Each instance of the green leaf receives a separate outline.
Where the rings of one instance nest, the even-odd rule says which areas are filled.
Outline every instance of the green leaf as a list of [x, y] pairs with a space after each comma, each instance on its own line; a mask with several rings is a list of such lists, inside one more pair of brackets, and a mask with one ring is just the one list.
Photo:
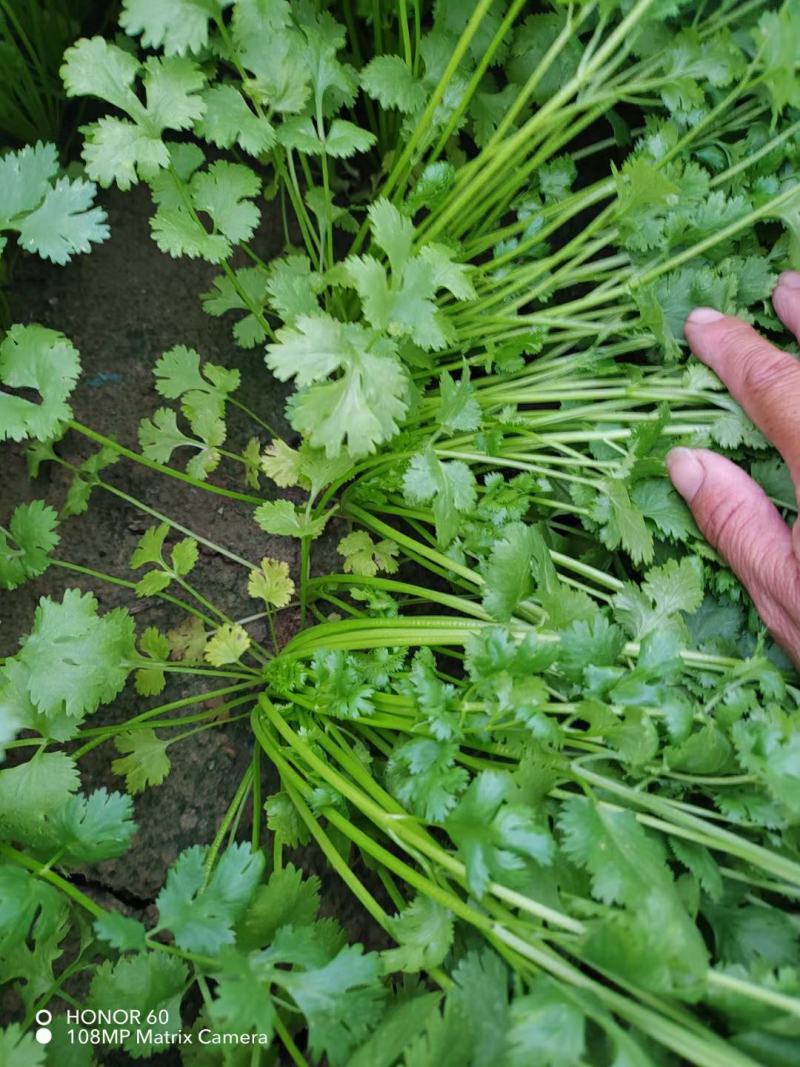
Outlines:
[[298, 486], [304, 486], [303, 462], [300, 451], [289, 446], [281, 439], [276, 439], [264, 448], [261, 460], [261, 466], [264, 473], [277, 485], [282, 488]]
[[381, 954], [387, 974], [397, 971], [413, 973], [439, 966], [449, 951], [453, 938], [453, 916], [449, 911], [425, 896], [418, 895], [410, 905], [389, 921], [389, 932], [398, 944], [397, 948], [386, 950]]
[[377, 138], [372, 132], [343, 119], [335, 118], [325, 134], [324, 145], [324, 150], [326, 154], [335, 158], [349, 158], [355, 154], [365, 152], [376, 143]]
[[110, 233], [104, 209], [92, 206], [96, 190], [94, 184], [79, 179], [72, 181], [62, 177], [47, 191], [41, 204], [19, 224], [19, 242], [24, 249], [38, 253], [43, 258], [58, 264], [66, 264], [76, 252], [88, 253], [93, 243], [99, 243], [107, 239]]
[[390, 756], [387, 768], [390, 789], [400, 802], [409, 807], [418, 816], [428, 822], [442, 823], [455, 806], [468, 781], [468, 774], [464, 768], [456, 764], [457, 744], [444, 743], [431, 738], [419, 738], [400, 744]]
[[81, 39], [66, 51], [60, 72], [68, 96], [95, 96], [130, 114], [135, 113], [141, 106], [132, 87], [140, 68], [140, 63], [134, 55], [98, 36]]
[[273, 261], [270, 265], [267, 277], [267, 287], [270, 304], [287, 325], [295, 325], [300, 316], [320, 314], [318, 295], [322, 290], [324, 285], [323, 277], [319, 272], [312, 270], [311, 263], [306, 255], [289, 255]]
[[74, 761], [62, 752], [43, 752], [26, 763], [0, 770], [0, 830], [5, 839], [20, 841], [33, 848], [45, 847], [54, 840], [51, 822], [78, 787], [79, 777]]
[[440, 378], [440, 399], [439, 422], [446, 431], [453, 433], [460, 431], [470, 432], [479, 428], [481, 421], [481, 408], [475, 396], [475, 391], [470, 382], [469, 367], [465, 366], [458, 384], [446, 370]]
[[605, 904], [621, 903], [635, 908], [651, 891], [660, 890], [668, 894], [672, 889], [672, 880], [664, 860], [664, 854], [656, 840], [642, 829], [631, 812], [626, 810], [609, 810], [581, 796], [563, 802], [558, 821], [564, 850], [573, 861], [591, 874], [593, 895]]
[[432, 502], [432, 508], [436, 526], [437, 540], [442, 547], [447, 547], [457, 534], [463, 514], [472, 510], [477, 502], [477, 495], [474, 476], [470, 468], [462, 461], [441, 461], [431, 448], [412, 457], [403, 479], [404, 497], [408, 503], [415, 504]]
[[375, 543], [366, 531], [354, 531], [338, 542], [337, 551], [344, 559], [343, 568], [344, 572], [370, 577], [374, 576], [380, 571], [391, 574], [397, 572], [399, 564], [396, 559], [399, 549], [393, 541], [385, 539]]
[[585, 1021], [583, 1013], [568, 994], [564, 993], [555, 982], [545, 976], [539, 976], [533, 981], [528, 995], [515, 998], [511, 1006], [509, 1040], [511, 1065], [520, 1067], [535, 1062], [543, 1067], [575, 1067], [584, 1062], [585, 1046]]
[[231, 310], [238, 310], [248, 312], [233, 326], [233, 334], [237, 344], [244, 348], [251, 348], [266, 339], [267, 334], [263, 323], [265, 302], [267, 294], [267, 275], [261, 267], [237, 269], [234, 273], [233, 279], [227, 275], [218, 275], [213, 282], [214, 288], [202, 295], [203, 308], [209, 315], [220, 316]]
[[312, 924], [316, 917], [320, 902], [320, 880], [315, 876], [305, 878], [300, 870], [290, 864], [273, 872], [266, 884], [258, 886], [252, 899], [240, 923], [237, 935], [237, 943], [245, 950], [267, 947], [271, 944], [278, 930], [284, 926], [302, 927]]
[[30, 672], [29, 691], [32, 702], [45, 716], [60, 713], [79, 717], [96, 710], [99, 705], [113, 700], [123, 688], [135, 654], [133, 620], [125, 609], [118, 608], [101, 617], [97, 613], [97, 599], [91, 594], [68, 588], [60, 604], [46, 597], [40, 598], [30, 635], [25, 639], [18, 658]]
[[10, 1023], [6, 1028], [0, 1029], [0, 1061], [7, 1067], [44, 1067], [45, 1061], [45, 1046], [36, 1042], [33, 1034], [23, 1031], [18, 1023]]
[[169, 0], [168, 4], [160, 0], [124, 0], [119, 23], [130, 36], [141, 36], [142, 47], [163, 48], [166, 55], [181, 55], [188, 51], [197, 52], [203, 49], [208, 42], [208, 22], [220, 16], [224, 8], [230, 5], [233, 0]]
[[541, 534], [536, 528], [520, 523], [511, 523], [502, 530], [502, 537], [494, 542], [489, 560], [484, 570], [485, 585], [486, 591], [483, 598], [483, 606], [494, 619], [505, 622], [509, 620], [520, 603], [532, 593], [535, 584], [554, 591], [560, 585], [545, 542]]
[[50, 564], [49, 554], [60, 541], [57, 532], [58, 518], [55, 511], [39, 499], [27, 504], [18, 505], [13, 512], [9, 525], [8, 534], [0, 528], [0, 588], [13, 590], [30, 578], [40, 576]]
[[198, 171], [191, 179], [191, 194], [195, 208], [208, 214], [214, 226], [232, 245], [250, 238], [258, 224], [261, 212], [251, 200], [258, 195], [261, 185], [259, 178], [251, 169], [241, 164], [218, 161], [210, 166], [207, 171]]
[[207, 847], [195, 846], [183, 851], [168, 873], [167, 880], [156, 901], [159, 912], [159, 929], [171, 930], [178, 946], [190, 952], [215, 955], [223, 945], [234, 942], [234, 927], [250, 901], [263, 871], [264, 859], [260, 852], [253, 853], [248, 844], [236, 844], [223, 851], [206, 884], [204, 863], [208, 851]]
[[194, 538], [188, 537], [176, 543], [171, 552], [171, 560], [173, 569], [176, 575], [183, 577], [192, 571], [197, 562], [198, 556], [198, 543]]
[[474, 290], [468, 276], [469, 266], [454, 262], [454, 253], [443, 245], [426, 243], [417, 254], [410, 254], [414, 231], [412, 222], [386, 199], [380, 199], [369, 206], [368, 213], [374, 240], [388, 255], [390, 267], [389, 273], [374, 255], [350, 256], [344, 263], [345, 279], [360, 295], [365, 316], [373, 327], [397, 337], [408, 337], [425, 350], [441, 350], [454, 339], [449, 319], [440, 313], [435, 302], [438, 291], [444, 288], [460, 301], [474, 296]]
[[604, 616], [597, 614], [589, 622], [580, 620], [572, 624], [561, 636], [561, 646], [560, 665], [569, 678], [577, 678], [581, 676], [584, 669], [589, 666], [607, 666], [615, 663], [624, 646], [625, 638], [621, 629], [607, 620]]
[[698, 557], [684, 557], [680, 561], [670, 560], [662, 566], [649, 569], [642, 585], [643, 591], [650, 596], [660, 613], [666, 616], [681, 611], [692, 613], [699, 608], [703, 600], [703, 592], [702, 566]]
[[470, 889], [478, 898], [484, 894], [491, 880], [508, 883], [526, 874], [527, 860], [534, 860], [537, 864], [550, 865], [554, 856], [554, 844], [546, 827], [537, 820], [534, 812], [525, 806], [506, 803], [512, 780], [500, 771], [481, 771], [474, 779], [445, 823], [446, 829], [455, 843], [466, 868]]
[[256, 974], [255, 957], [244, 957], [239, 953], [229, 949], [220, 954], [220, 966], [214, 975], [215, 983], [214, 998], [208, 1009], [209, 1016], [214, 1028], [213, 1032], [223, 1034], [247, 1034], [253, 1032], [271, 1037], [273, 1032], [275, 1013], [271, 992], [266, 983]]
[[651, 520], [664, 537], [680, 541], [686, 541], [696, 528], [689, 509], [667, 480], [654, 478], [640, 481], [632, 487], [630, 494], [632, 502], [646, 518]]
[[[292, 427], [306, 435], [311, 446], [323, 449], [329, 457], [337, 457], [345, 446], [353, 457], [373, 452], [377, 445], [389, 440], [398, 431], [398, 422], [406, 413], [408, 380], [392, 342], [357, 324], [340, 322], [327, 315], [299, 315], [295, 327], [278, 330], [277, 342], [267, 346], [266, 363], [280, 381], [294, 378], [300, 391], [290, 401], [288, 410]], [[324, 381], [338, 371], [338, 378]]]
[[30, 938], [44, 943], [61, 928], [69, 907], [63, 896], [54, 888], [18, 866], [12, 865], [2, 865], [0, 869], [0, 952], [6, 951], [15, 944], [26, 941]]
[[[177, 56], [159, 57], [151, 56], [142, 67], [134, 57], [101, 37], [80, 40], [66, 51], [61, 72], [68, 96], [91, 95], [107, 101], [127, 113], [127, 119], [106, 116], [84, 128], [83, 156], [89, 177], [104, 187], [115, 183], [124, 191], [141, 178], [151, 179], [170, 164], [170, 151], [161, 138], [165, 129], [186, 130], [202, 115], [204, 105], [199, 93], [205, 82], [205, 75], [193, 60]], [[142, 104], [134, 89], [134, 81], [140, 73], [143, 77], [147, 105]]]
[[646, 563], [652, 559], [653, 551], [652, 535], [647, 528], [641, 513], [632, 503], [626, 487], [623, 482], [606, 477], [603, 481], [602, 494], [598, 497], [592, 510], [592, 518], [601, 524], [601, 535], [603, 543], [610, 549], [623, 548], [627, 551], [635, 563]]
[[80, 794], [69, 797], [53, 819], [53, 826], [64, 856], [63, 863], [78, 865], [93, 863], [119, 856], [127, 850], [136, 827], [132, 820], [133, 807], [131, 798], [125, 794], [107, 792], [103, 787], [87, 796]]
[[201, 371], [199, 354], [193, 349], [183, 345], [176, 345], [163, 354], [155, 364], [156, 389], [160, 395], [168, 399], [181, 399], [182, 410], [188, 419], [196, 418], [200, 412], [208, 412], [218, 418], [224, 415], [226, 402], [230, 394], [236, 390], [241, 382], [239, 372], [208, 363], [204, 363]]
[[96, 936], [121, 951], [146, 951], [146, 929], [139, 921], [123, 915], [118, 912], [108, 911], [93, 923]]
[[[392, 1067], [404, 1052], [413, 1057], [410, 1047], [415, 1035], [422, 1033], [437, 1014], [437, 1009], [442, 996], [438, 993], [424, 993], [407, 1000], [399, 1000], [390, 1005], [384, 1019], [370, 1037], [350, 1058], [348, 1067]], [[417, 1064], [416, 1060], [406, 1058], [406, 1062]]]
[[315, 538], [321, 534], [332, 512], [314, 517], [308, 517], [304, 509], [297, 509], [289, 500], [266, 501], [257, 507], [254, 513], [254, 518], [259, 527], [267, 533], [279, 536], [306, 537]]
[[281, 981], [307, 1019], [309, 1034], [309, 1050], [316, 1060], [326, 1055], [333, 1067], [345, 1067], [353, 1047], [363, 1040], [380, 1019], [385, 991], [380, 982], [380, 965], [377, 953], [363, 954], [362, 945], [350, 945], [341, 949], [333, 959], [321, 966], [304, 971], [291, 971], [281, 975]]
[[[180, 1006], [188, 976], [186, 964], [180, 959], [161, 952], [151, 951], [123, 957], [115, 961], [107, 960], [98, 967], [92, 979], [86, 1003], [86, 1008], [113, 1013], [122, 1005], [136, 1005], [145, 1021], [152, 1016], [152, 1023], [148, 1021], [145, 1029], [156, 1035], [176, 1034], [181, 1030]], [[134, 1033], [125, 1041], [124, 1048], [137, 1059], [160, 1050], [154, 1041], [152, 1048], [138, 1041], [133, 1027]], [[114, 1026], [100, 1024], [99, 1028], [110, 1038]]]
[[160, 570], [151, 570], [144, 575], [136, 584], [135, 591], [137, 597], [145, 597], [154, 596], [162, 592], [168, 588], [172, 581], [172, 577], [168, 572]]
[[72, 418], [72, 411], [66, 402], [74, 387], [80, 372], [79, 353], [62, 333], [37, 325], [12, 325], [0, 345], [0, 383], [11, 389], [36, 390], [42, 401], [37, 403], [13, 392], [0, 390], [0, 440], [7, 439], [19, 441], [29, 437], [44, 441], [59, 436], [60, 424]]
[[230, 148], [236, 143], [248, 154], [257, 157], [271, 149], [276, 141], [275, 129], [265, 117], [257, 115], [251, 110], [242, 94], [231, 84], [216, 85], [205, 91], [202, 97], [205, 107], [203, 115], [195, 127], [196, 132], [210, 142], [221, 148]]
[[367, 94], [374, 99], [378, 100], [383, 108], [395, 108], [406, 114], [416, 113], [424, 104], [426, 93], [423, 84], [416, 79], [407, 65], [401, 57], [396, 55], [382, 55], [373, 57], [361, 73], [361, 84]]
[[114, 746], [123, 757], [114, 760], [111, 765], [112, 771], [116, 774], [125, 776], [125, 783], [127, 791], [134, 796], [148, 788], [160, 785], [170, 772], [171, 762], [167, 754], [168, 743], [158, 737], [154, 730], [146, 727], [141, 727], [133, 730], [124, 731], [114, 737]]

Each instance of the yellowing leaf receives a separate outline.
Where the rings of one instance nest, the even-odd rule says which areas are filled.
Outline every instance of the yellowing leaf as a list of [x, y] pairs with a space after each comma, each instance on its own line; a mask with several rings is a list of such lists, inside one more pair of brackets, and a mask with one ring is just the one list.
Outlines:
[[263, 558], [260, 563], [260, 567], [250, 571], [248, 583], [248, 592], [250, 596], [264, 600], [266, 604], [279, 608], [285, 607], [290, 601], [295, 591], [295, 585], [289, 574], [289, 566], [286, 562], [268, 558]]
[[207, 643], [204, 653], [205, 660], [214, 666], [221, 666], [236, 662], [247, 650], [250, 644], [250, 638], [243, 626], [236, 624], [224, 624], [216, 632]]

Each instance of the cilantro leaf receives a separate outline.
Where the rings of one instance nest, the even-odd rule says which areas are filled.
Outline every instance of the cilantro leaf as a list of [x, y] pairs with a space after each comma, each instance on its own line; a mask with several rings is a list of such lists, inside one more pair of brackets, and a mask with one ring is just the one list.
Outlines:
[[78, 352], [62, 333], [37, 325], [12, 325], [0, 345], [0, 383], [11, 389], [33, 389], [39, 393], [42, 402], [36, 403], [17, 393], [0, 390], [0, 441], [7, 438], [18, 441], [31, 437], [44, 441], [58, 436], [60, 424], [71, 418], [72, 413], [67, 401], [81, 372]]
[[128, 847], [136, 827], [132, 820], [133, 807], [131, 798], [127, 794], [109, 793], [102, 787], [86, 797], [81, 794], [71, 796], [59, 810], [52, 823], [67, 864], [93, 863], [121, 855]]
[[307, 516], [304, 509], [298, 509], [288, 500], [266, 501], [258, 506], [254, 513], [255, 521], [265, 532], [279, 536], [306, 537], [314, 538], [321, 534], [331, 514], [330, 512], [314, 517]]
[[32, 702], [45, 714], [55, 714], [62, 710], [73, 716], [81, 716], [114, 699], [121, 690], [131, 668], [134, 654], [134, 622], [125, 609], [118, 608], [101, 617], [97, 613], [97, 599], [91, 594], [68, 588], [60, 604], [46, 597], [41, 598], [35, 613], [32, 631], [25, 639], [18, 658], [30, 672], [29, 690]]
[[290, 601], [295, 591], [294, 583], [289, 574], [289, 566], [286, 562], [268, 558], [263, 558], [260, 563], [259, 569], [250, 571], [248, 581], [248, 592], [251, 597], [262, 599], [268, 605], [278, 608], [285, 607]]
[[169, 773], [171, 768], [171, 762], [167, 754], [167, 744], [151, 728], [141, 727], [134, 730], [124, 731], [114, 738], [114, 745], [123, 757], [114, 760], [110, 766], [115, 774], [124, 775], [126, 788], [130, 794], [135, 795], [150, 787], [160, 785]]
[[49, 554], [60, 541], [56, 529], [59, 521], [56, 512], [42, 501], [37, 500], [27, 504], [18, 505], [13, 512], [9, 525], [8, 534], [0, 528], [0, 588], [13, 590], [30, 578], [42, 575], [49, 565]]
[[361, 945], [350, 945], [341, 949], [333, 959], [321, 966], [304, 971], [294, 970], [281, 976], [282, 983], [307, 1019], [309, 1031], [309, 1046], [312, 1056], [319, 1058], [326, 1054], [333, 1067], [344, 1067], [354, 1046], [364, 1039], [381, 1017], [385, 992], [379, 980], [380, 972], [379, 957], [374, 952], [365, 956]]
[[382, 958], [387, 972], [402, 971], [413, 973], [439, 966], [449, 951], [453, 938], [453, 917], [449, 911], [425, 896], [417, 896], [409, 906], [390, 920], [389, 931], [400, 947], [383, 951]]
[[194, 846], [182, 852], [168, 873], [166, 882], [156, 901], [159, 912], [159, 929], [167, 929], [172, 932], [178, 945], [190, 952], [212, 954], [218, 952], [221, 946], [234, 942], [234, 927], [250, 900], [263, 872], [264, 860], [260, 852], [253, 853], [248, 844], [234, 844], [223, 852], [208, 881], [206, 881], [204, 862], [208, 851], [206, 847]]
[[[170, 153], [161, 136], [166, 129], [186, 130], [202, 115], [204, 106], [199, 93], [205, 82], [204, 73], [194, 61], [180, 56], [151, 57], [142, 65], [129, 53], [100, 37], [80, 40], [65, 52], [61, 73], [68, 96], [92, 95], [106, 101], [124, 112], [128, 117], [124, 119], [106, 116], [84, 128], [83, 156], [89, 177], [105, 188], [115, 182], [123, 191], [142, 178], [151, 178], [170, 164]], [[142, 104], [135, 92], [134, 83], [141, 73], [147, 103]]]
[[565, 852], [574, 862], [588, 870], [591, 876], [593, 896], [607, 904], [620, 903], [635, 907], [653, 890], [658, 889], [667, 892], [671, 889], [672, 881], [666, 866], [663, 852], [656, 840], [642, 829], [631, 812], [626, 810], [608, 810], [582, 797], [575, 797], [563, 803], [558, 823]]
[[520, 603], [530, 595], [534, 587], [534, 574], [538, 583], [551, 590], [557, 588], [559, 583], [545, 542], [539, 530], [521, 523], [511, 523], [503, 531], [502, 537], [493, 544], [490, 558], [484, 572], [486, 592], [483, 599], [483, 605], [491, 616], [500, 621], [508, 621]]
[[469, 467], [463, 461], [441, 461], [431, 448], [412, 457], [403, 479], [403, 488], [405, 499], [412, 504], [431, 502], [436, 528], [437, 540], [442, 547], [447, 547], [455, 537], [461, 521], [461, 514], [468, 512], [475, 506], [477, 495], [474, 475]]
[[320, 881], [315, 875], [305, 879], [302, 872], [290, 863], [281, 869], [273, 872], [265, 885], [259, 885], [240, 923], [237, 933], [237, 942], [242, 948], [249, 949], [261, 948], [270, 945], [281, 926], [303, 927], [312, 924], [316, 917], [320, 902]]
[[373, 255], [351, 256], [343, 265], [347, 281], [359, 293], [366, 318], [375, 329], [400, 337], [408, 337], [425, 350], [441, 350], [454, 338], [449, 320], [438, 311], [435, 302], [437, 292], [444, 288], [460, 301], [474, 296], [474, 290], [468, 276], [468, 267], [454, 261], [454, 253], [443, 245], [428, 243], [415, 254], [411, 253], [414, 231], [410, 220], [387, 200], [381, 199], [369, 206], [368, 213], [374, 241], [387, 253], [390, 272]]
[[244, 96], [233, 85], [223, 84], [212, 87], [203, 92], [204, 114], [194, 127], [197, 133], [220, 148], [229, 148], [236, 143], [248, 154], [257, 157], [266, 152], [274, 145], [276, 136], [274, 126], [264, 117], [256, 114], [250, 109]]
[[203, 655], [206, 661], [214, 666], [221, 666], [237, 662], [250, 646], [250, 638], [244, 627], [238, 624], [225, 623], [219, 627], [206, 643]]
[[166, 55], [181, 55], [188, 51], [199, 52], [208, 42], [208, 24], [210, 20], [220, 16], [223, 9], [231, 4], [232, 0], [172, 0], [167, 4], [157, 0], [124, 0], [119, 23], [130, 36], [140, 36], [143, 47], [163, 48]]
[[[181, 1029], [180, 1006], [188, 976], [187, 967], [181, 959], [160, 952], [150, 951], [122, 957], [116, 961], [106, 960], [96, 970], [90, 985], [86, 1006], [95, 1010], [113, 1013], [122, 1004], [136, 1004], [145, 1018], [151, 1017], [153, 1022], [146, 1025], [157, 1035], [175, 1034]], [[147, 1046], [137, 1042], [135, 1031], [125, 1042], [124, 1049], [137, 1058], [147, 1051]], [[100, 1026], [108, 1035], [112, 1028]]]
[[113, 911], [106, 913], [93, 923], [95, 932], [100, 939], [123, 951], [146, 951], [146, 930], [142, 923], [134, 919]]
[[266, 364], [281, 382], [293, 377], [300, 391], [291, 399], [288, 410], [291, 426], [305, 435], [312, 446], [324, 449], [328, 456], [337, 457], [345, 446], [353, 457], [373, 452], [377, 445], [390, 439], [398, 430], [398, 422], [407, 411], [407, 376], [397, 357], [394, 343], [357, 324], [340, 322], [327, 315], [300, 315], [294, 327], [278, 330], [277, 342], [267, 346]]
[[375, 543], [366, 531], [355, 531], [339, 541], [336, 551], [344, 557], [343, 569], [345, 573], [351, 573], [372, 577], [380, 571], [391, 574], [398, 570], [397, 556], [399, 549], [393, 541], [385, 539]]
[[457, 847], [466, 867], [470, 889], [478, 896], [482, 896], [491, 879], [507, 883], [525, 872], [527, 860], [533, 860], [542, 865], [550, 865], [555, 855], [554, 843], [547, 829], [526, 806], [507, 803], [511, 782], [508, 775], [494, 771], [481, 771], [474, 779], [444, 824]]
[[23, 248], [59, 264], [67, 263], [76, 252], [89, 252], [92, 243], [104, 242], [109, 235], [105, 210], [93, 205], [96, 186], [81, 179], [56, 178], [59, 168], [55, 146], [38, 143], [0, 156], [0, 230], [17, 231]]

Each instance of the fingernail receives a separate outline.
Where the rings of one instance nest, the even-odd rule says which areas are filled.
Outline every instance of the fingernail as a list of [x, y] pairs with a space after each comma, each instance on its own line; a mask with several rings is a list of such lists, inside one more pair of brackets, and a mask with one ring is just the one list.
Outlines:
[[707, 325], [718, 321], [725, 317], [723, 313], [715, 309], [708, 307], [697, 307], [690, 312], [686, 321], [694, 325]]
[[792, 289], [800, 289], [800, 272], [794, 271], [784, 271], [779, 277], [777, 285]]
[[672, 483], [686, 502], [690, 504], [702, 485], [705, 475], [703, 465], [692, 450], [684, 447], [678, 447], [671, 450], [666, 457], [666, 463]]

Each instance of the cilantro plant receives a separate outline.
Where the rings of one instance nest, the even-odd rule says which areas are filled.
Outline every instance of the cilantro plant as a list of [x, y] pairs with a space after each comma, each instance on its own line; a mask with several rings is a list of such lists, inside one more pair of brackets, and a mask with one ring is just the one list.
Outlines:
[[[0, 669], [1, 738], [14, 764], [0, 771], [1, 876], [9, 886], [0, 962], [23, 1004], [22, 1022], [1, 1033], [9, 1054], [34, 1048], [26, 1030], [36, 1011], [84, 975], [95, 1007], [126, 997], [140, 1008], [228, 1034], [267, 1034], [295, 1064], [657, 1065], [676, 1062], [715, 1067], [793, 1064], [800, 1007], [797, 679], [666, 479], [663, 458], [672, 443], [712, 444], [747, 465], [787, 514], [798, 507], [785, 468], [707, 370], [687, 364], [680, 327], [691, 306], [706, 302], [778, 331], [767, 301], [777, 271], [798, 262], [798, 79], [787, 44], [799, 30], [796, 4], [736, 3], [691, 9], [680, 0], [539, 7], [491, 0], [341, 4], [125, 0], [121, 20], [131, 46], [92, 37], [67, 50], [62, 73], [68, 94], [102, 100], [111, 110], [83, 129], [86, 175], [103, 186], [150, 185], [153, 239], [166, 255], [204, 258], [220, 271], [203, 304], [211, 315], [230, 315], [238, 344], [263, 348], [266, 370], [294, 387], [286, 412], [298, 439], [284, 441], [250, 411], [247, 391], [263, 387], [181, 345], [160, 356], [153, 377], [163, 405], [142, 419], [137, 450], [74, 421], [68, 404], [79, 361], [67, 338], [38, 327], [13, 327], [0, 348], [4, 436], [30, 442], [30, 464], [63, 463], [58, 441], [69, 431], [100, 447], [78, 467], [60, 513], [43, 500], [16, 508], [2, 534], [0, 580], [10, 589], [54, 566], [112, 581], [173, 606], [175, 628], [137, 630], [125, 609], [104, 614], [79, 588], [40, 602], [32, 632]], [[187, 850], [169, 872], [152, 926], [102, 909], [76, 886], [71, 873], [124, 851], [132, 834], [132, 797], [165, 781], [174, 745], [220, 722], [220, 709], [191, 711], [210, 697], [251, 723], [254, 755], [213, 843]], [[104, 468], [122, 458], [241, 505], [242, 520], [300, 543], [298, 574], [276, 559], [247, 560], [205, 537], [203, 544], [237, 565], [244, 608], [231, 618], [204, 593], [197, 534], [103, 479]], [[125, 579], [57, 558], [59, 519], [86, 511], [99, 490], [150, 517]], [[318, 886], [289, 863], [288, 851], [313, 842], [373, 920], [382, 949], [364, 954], [317, 914]], [[266, 198], [275, 200], [286, 230], [283, 254], [265, 264], [252, 245]], [[85, 725], [128, 681], [153, 705], [121, 725]], [[106, 745], [120, 791], [81, 791], [80, 757]], [[342, 572], [314, 574], [311, 550], [344, 519], [334, 538]], [[254, 434], [239, 453], [227, 441], [230, 408], [250, 417]], [[179, 670], [210, 688], [169, 701], [168, 677]], [[280, 648], [273, 616], [296, 611], [300, 631]], [[262, 758], [278, 769], [280, 792], [263, 797]], [[22, 982], [19, 956], [36, 957], [39, 980]], [[68, 930], [81, 931], [79, 955], [63, 958]], [[240, 489], [214, 481], [223, 464], [240, 476]], [[249, 842], [236, 836], [246, 806], [254, 813]], [[54, 1064], [68, 1037], [59, 1031], [46, 1054]]]

